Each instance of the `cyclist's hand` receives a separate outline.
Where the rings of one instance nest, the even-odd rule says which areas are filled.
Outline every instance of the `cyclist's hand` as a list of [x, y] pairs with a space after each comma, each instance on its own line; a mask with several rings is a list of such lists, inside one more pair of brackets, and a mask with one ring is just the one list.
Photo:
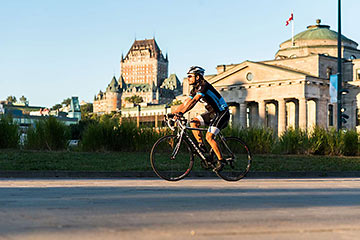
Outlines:
[[180, 111], [179, 113], [175, 113], [173, 119], [175, 121], [179, 120], [179, 118], [180, 120], [183, 115]]

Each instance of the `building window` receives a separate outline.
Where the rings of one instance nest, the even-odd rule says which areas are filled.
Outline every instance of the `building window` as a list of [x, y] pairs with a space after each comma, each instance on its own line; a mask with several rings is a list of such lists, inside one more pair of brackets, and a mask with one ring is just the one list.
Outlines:
[[356, 72], [356, 80], [360, 80], [360, 69], [357, 69]]
[[328, 120], [329, 126], [334, 126], [334, 107], [333, 105], [329, 105], [328, 108], [328, 118], [329, 118]]
[[330, 77], [332, 74], [332, 68], [328, 67], [326, 71], [326, 75], [327, 79], [330, 79]]
[[247, 72], [246, 79], [249, 81], [253, 80], [253, 75], [250, 71], [248, 74]]
[[356, 110], [356, 126], [360, 126], [360, 113], [358, 107]]

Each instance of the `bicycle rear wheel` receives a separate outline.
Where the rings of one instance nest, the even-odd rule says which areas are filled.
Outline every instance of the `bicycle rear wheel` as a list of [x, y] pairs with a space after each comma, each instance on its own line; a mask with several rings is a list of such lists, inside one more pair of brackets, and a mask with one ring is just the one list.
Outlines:
[[245, 177], [248, 172], [249, 172], [251, 164], [252, 158], [251, 153], [247, 145], [240, 139], [236, 137], [225, 137], [225, 144], [223, 141], [219, 141], [218, 143], [223, 156], [223, 159], [226, 160], [226, 164], [222, 170], [216, 173], [218, 176], [227, 181], [237, 181]]
[[161, 138], [155, 143], [151, 151], [150, 158], [151, 165], [155, 173], [161, 178], [170, 181], [177, 181], [182, 179], [187, 176], [190, 172], [193, 166], [194, 162], [194, 158], [191, 149], [188, 144], [185, 140], [179, 141], [179, 137], [176, 135], [169, 135]]

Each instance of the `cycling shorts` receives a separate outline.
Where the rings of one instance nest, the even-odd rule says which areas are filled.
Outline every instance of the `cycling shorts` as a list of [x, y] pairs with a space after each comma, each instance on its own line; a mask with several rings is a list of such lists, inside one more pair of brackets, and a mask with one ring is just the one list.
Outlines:
[[230, 114], [228, 110], [228, 109], [225, 110], [218, 113], [210, 112], [206, 112], [196, 117], [200, 122], [201, 126], [209, 126], [208, 132], [210, 132], [216, 135], [220, 132], [221, 129], [225, 128], [228, 124], [230, 118]]

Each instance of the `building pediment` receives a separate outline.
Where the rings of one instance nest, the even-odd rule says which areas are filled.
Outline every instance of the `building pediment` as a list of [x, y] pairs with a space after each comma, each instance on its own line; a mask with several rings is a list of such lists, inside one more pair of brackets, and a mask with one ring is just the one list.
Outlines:
[[260, 62], [256, 62], [246, 61], [242, 63], [235, 66], [230, 69], [225, 71], [210, 79], [209, 82], [215, 86], [245, 85], [249, 84], [271, 82], [277, 81], [292, 80], [306, 77], [308, 74], [304, 73], [278, 66], [271, 65]]

